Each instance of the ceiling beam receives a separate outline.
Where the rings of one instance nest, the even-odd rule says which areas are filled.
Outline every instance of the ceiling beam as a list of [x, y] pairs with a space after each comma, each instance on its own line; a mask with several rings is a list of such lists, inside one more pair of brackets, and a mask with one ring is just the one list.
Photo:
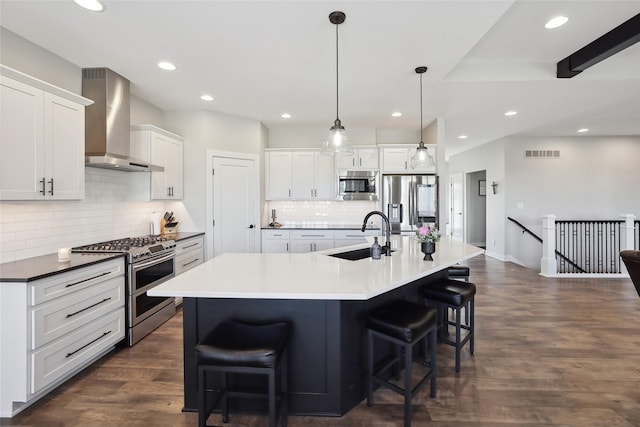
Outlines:
[[612, 30], [575, 52], [557, 63], [557, 78], [571, 78], [593, 65], [640, 41], [640, 13]]

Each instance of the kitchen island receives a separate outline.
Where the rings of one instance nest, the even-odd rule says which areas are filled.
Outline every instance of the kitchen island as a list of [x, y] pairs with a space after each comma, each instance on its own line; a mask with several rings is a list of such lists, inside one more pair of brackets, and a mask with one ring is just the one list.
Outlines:
[[368, 246], [362, 245], [304, 254], [267, 254], [261, 253], [223, 254], [147, 292], [153, 296], [180, 296], [184, 298], [184, 369], [185, 411], [197, 411], [197, 380], [194, 352], [195, 345], [220, 321], [230, 318], [258, 321], [286, 320], [292, 323], [293, 331], [290, 343], [290, 412], [294, 414], [342, 416], [365, 397], [366, 314], [369, 310], [394, 299], [421, 301], [419, 287], [445, 276], [447, 267], [483, 253], [482, 249], [446, 238], [439, 243], [433, 261], [423, 261], [420, 245], [412, 236], [393, 236], [391, 244], [393, 252], [391, 256], [376, 260], [370, 258], [354, 261], [337, 258], [329, 255]]

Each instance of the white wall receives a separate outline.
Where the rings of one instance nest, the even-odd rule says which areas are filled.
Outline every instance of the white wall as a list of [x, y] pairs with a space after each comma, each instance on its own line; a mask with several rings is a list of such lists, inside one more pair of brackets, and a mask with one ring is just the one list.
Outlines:
[[[487, 193], [487, 248], [488, 254], [525, 265], [535, 270], [540, 270], [541, 245], [530, 236], [523, 234], [520, 228], [506, 220], [507, 216], [513, 217], [541, 237], [542, 216], [551, 213], [562, 219], [618, 219], [621, 213], [631, 213], [640, 218], [640, 175], [637, 170], [640, 157], [640, 137], [581, 137], [508, 137], [450, 157], [448, 173], [468, 173], [486, 169]], [[557, 159], [524, 159], [524, 149], [560, 150], [561, 157]], [[489, 186], [494, 181], [498, 183], [497, 194], [493, 195]]]
[[206, 181], [210, 176], [210, 171], [206, 171], [206, 150], [214, 150], [262, 155], [262, 150], [265, 143], [265, 130], [259, 121], [224, 114], [206, 111], [169, 111], [164, 114], [164, 128], [183, 137], [184, 141], [184, 196], [182, 202], [168, 203], [168, 209], [173, 210], [180, 222], [180, 231], [204, 231], [206, 227]]

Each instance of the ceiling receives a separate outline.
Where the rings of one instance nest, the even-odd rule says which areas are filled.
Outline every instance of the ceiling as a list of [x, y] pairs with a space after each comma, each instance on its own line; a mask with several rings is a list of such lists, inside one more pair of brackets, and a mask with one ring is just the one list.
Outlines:
[[[346, 22], [339, 26], [340, 117], [346, 129], [417, 130], [420, 123], [419, 77], [413, 70], [422, 64], [430, 67], [424, 78], [424, 125], [439, 117], [444, 117], [447, 155], [510, 135], [551, 136], [577, 135], [577, 128], [589, 128], [588, 135], [640, 135], [640, 42], [626, 49], [570, 79], [556, 79], [556, 63], [640, 12], [640, 0], [628, 1], [506, 1], [267, 1], [157, 1], [105, 0], [106, 12], [92, 13], [70, 1], [0, 0], [0, 25], [82, 68], [107, 66], [132, 81], [132, 94], [164, 110], [208, 110], [260, 120], [269, 128], [302, 126], [331, 127], [336, 115], [336, 52], [335, 27], [327, 18], [336, 9], [346, 13]], [[569, 17], [569, 23], [554, 30], [544, 30], [545, 21], [559, 14]], [[168, 60], [177, 65], [177, 71], [163, 71], [155, 65], [161, 60]], [[203, 93], [211, 94], [215, 101], [206, 103], [198, 98]], [[504, 117], [506, 110], [517, 110], [517, 116]], [[293, 115], [289, 120], [280, 117], [285, 111]], [[395, 110], [403, 113], [402, 117], [390, 117]]]

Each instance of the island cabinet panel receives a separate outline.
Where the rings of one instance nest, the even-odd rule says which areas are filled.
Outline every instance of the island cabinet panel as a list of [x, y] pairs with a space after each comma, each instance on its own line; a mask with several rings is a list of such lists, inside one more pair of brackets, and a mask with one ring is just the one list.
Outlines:
[[[194, 355], [194, 347], [217, 324], [227, 319], [241, 319], [252, 322], [289, 321], [293, 326], [289, 349], [290, 353], [289, 366], [290, 413], [296, 415], [342, 416], [366, 398], [366, 316], [371, 309], [396, 299], [410, 300], [421, 303], [420, 286], [445, 276], [447, 271], [440, 271], [368, 300], [320, 300], [220, 298], [185, 298], [183, 327], [184, 337], [184, 373], [185, 411], [197, 411], [197, 373]], [[238, 401], [232, 403], [233, 409], [242, 412], [263, 409], [261, 402]], [[220, 377], [211, 376], [209, 386], [214, 388], [220, 385]], [[390, 349], [382, 347], [376, 354], [384, 359]], [[237, 382], [250, 384], [251, 379], [238, 378]]]

